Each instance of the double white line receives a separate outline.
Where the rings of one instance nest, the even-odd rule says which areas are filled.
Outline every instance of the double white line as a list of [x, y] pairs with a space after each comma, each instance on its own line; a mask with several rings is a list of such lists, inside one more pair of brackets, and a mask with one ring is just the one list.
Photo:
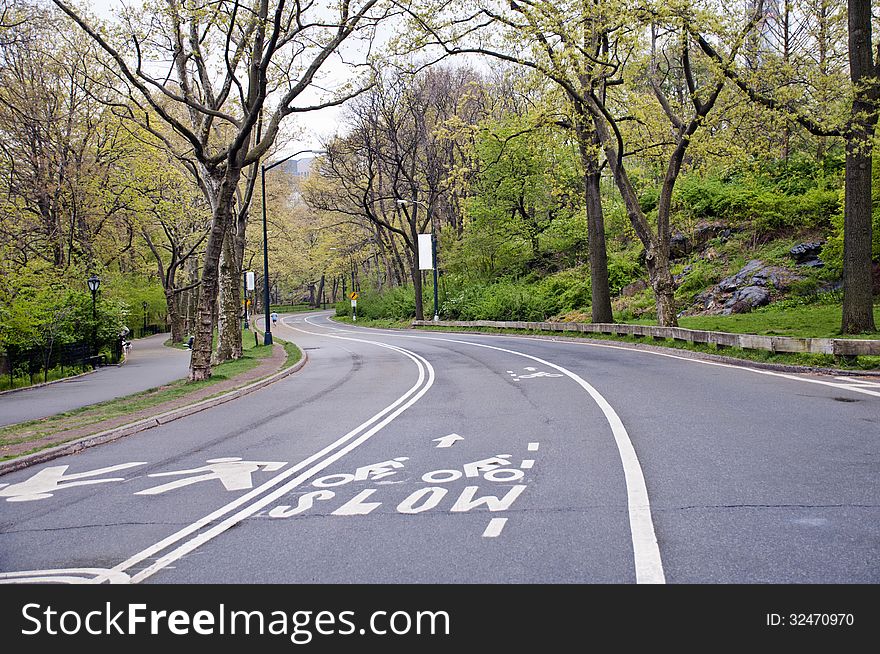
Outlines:
[[147, 560], [156, 558], [154, 562], [130, 577], [132, 583], [141, 582], [253, 515], [285, 495], [364, 443], [419, 400], [433, 385], [435, 377], [434, 369], [426, 359], [411, 351], [394, 345], [356, 338], [326, 335], [327, 337], [366, 343], [396, 351], [413, 361], [418, 370], [418, 378], [415, 384], [394, 402], [323, 449], [226, 505], [129, 558], [94, 580], [98, 583], [118, 578]]

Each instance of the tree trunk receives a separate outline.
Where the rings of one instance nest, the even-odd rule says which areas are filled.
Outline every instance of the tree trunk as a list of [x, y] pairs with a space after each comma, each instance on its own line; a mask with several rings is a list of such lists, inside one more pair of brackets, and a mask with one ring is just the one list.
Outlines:
[[604, 216], [601, 200], [599, 167], [596, 132], [586, 124], [584, 116], [581, 112], [576, 118], [576, 130], [581, 160], [584, 169], [585, 203], [587, 217], [591, 283], [591, 319], [593, 323], [609, 323], [613, 322], [607, 264], [607, 253], [605, 239]]
[[322, 274], [319, 285], [318, 289], [317, 298], [317, 302], [319, 306], [324, 302], [325, 282], [325, 275]]
[[597, 171], [585, 175], [586, 190], [585, 194], [588, 231], [591, 283], [591, 319], [593, 323], [613, 323], [613, 316], [610, 295], [604, 227], [604, 216], [601, 202], [600, 187], [600, 175]]
[[843, 288], [844, 292], [841, 330], [845, 335], [876, 331], [873, 315], [871, 258], [872, 240], [872, 142], [878, 114], [873, 102], [878, 94], [874, 84], [868, 83], [875, 73], [872, 53], [871, 14], [871, 0], [848, 0], [848, 13], [850, 69], [854, 90], [851, 118], [847, 129], [843, 270]]
[[171, 329], [171, 337], [172, 343], [181, 343], [184, 339], [184, 321], [180, 306], [181, 302], [181, 293], [175, 292], [173, 288], [165, 288], [166, 305]]
[[225, 237], [233, 217], [233, 199], [237, 183], [240, 176], [240, 170], [229, 169], [220, 180], [215, 197], [212, 202], [213, 218], [202, 265], [202, 271], [193, 347], [190, 364], [189, 381], [201, 381], [211, 377], [211, 358], [215, 310], [217, 306], [220, 261]]
[[218, 311], [218, 345], [214, 360], [218, 363], [241, 358], [243, 351], [240, 318], [241, 291], [240, 286], [240, 267], [237, 262], [235, 254], [234, 234], [233, 230], [227, 230], [223, 245], [220, 265]]
[[670, 270], [668, 252], [664, 252], [663, 248], [649, 247], [646, 256], [646, 265], [649, 275], [649, 280], [655, 296], [655, 302], [658, 323], [662, 326], [677, 326], [677, 315], [674, 294], [674, 281]]

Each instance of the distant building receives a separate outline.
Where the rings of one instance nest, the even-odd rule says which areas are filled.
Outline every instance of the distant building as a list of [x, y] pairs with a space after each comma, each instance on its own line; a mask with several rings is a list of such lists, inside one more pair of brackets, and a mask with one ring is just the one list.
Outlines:
[[316, 157], [306, 157], [304, 158], [291, 160], [283, 166], [285, 172], [299, 178], [307, 178], [311, 173], [311, 167]]

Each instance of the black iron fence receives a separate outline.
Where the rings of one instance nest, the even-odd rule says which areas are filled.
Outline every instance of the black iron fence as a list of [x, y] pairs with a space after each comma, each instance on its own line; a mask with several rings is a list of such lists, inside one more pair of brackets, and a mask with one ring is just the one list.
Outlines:
[[130, 327], [131, 332], [127, 338], [140, 338], [161, 333], [166, 333], [170, 332], [170, 325], [164, 324], [149, 324], [145, 326], [141, 325], [134, 327]]
[[104, 344], [101, 355], [96, 355], [93, 345], [89, 342], [75, 342], [77, 343], [48, 345], [29, 348], [7, 347], [6, 351], [0, 352], [0, 376], [3, 388], [13, 388], [30, 385], [75, 374], [108, 363], [116, 363], [120, 360], [122, 351], [121, 342], [117, 344]]

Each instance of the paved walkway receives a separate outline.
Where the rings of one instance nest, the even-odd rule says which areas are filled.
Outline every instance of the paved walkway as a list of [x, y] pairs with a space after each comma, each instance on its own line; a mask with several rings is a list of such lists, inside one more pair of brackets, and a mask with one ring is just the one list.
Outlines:
[[[50, 446], [91, 435], [135, 422], [142, 419], [158, 415], [167, 411], [196, 403], [209, 397], [241, 387], [277, 372], [287, 362], [287, 355], [282, 345], [276, 344], [273, 348], [272, 355], [261, 360], [257, 366], [230, 379], [215, 383], [177, 399], [168, 401], [142, 410], [88, 425], [82, 426], [63, 427], [53, 434], [37, 439], [0, 446], [0, 457], [11, 457], [21, 455], [36, 449]], [[184, 370], [188, 369], [188, 356]], [[77, 421], [71, 420], [72, 425]]]
[[185, 377], [188, 371], [190, 352], [162, 345], [169, 338], [169, 334], [158, 334], [146, 338], [135, 340], [123, 365], [102, 367], [92, 373], [44, 386], [17, 391], [0, 395], [0, 426], [38, 419], [85, 406], [150, 389]]

